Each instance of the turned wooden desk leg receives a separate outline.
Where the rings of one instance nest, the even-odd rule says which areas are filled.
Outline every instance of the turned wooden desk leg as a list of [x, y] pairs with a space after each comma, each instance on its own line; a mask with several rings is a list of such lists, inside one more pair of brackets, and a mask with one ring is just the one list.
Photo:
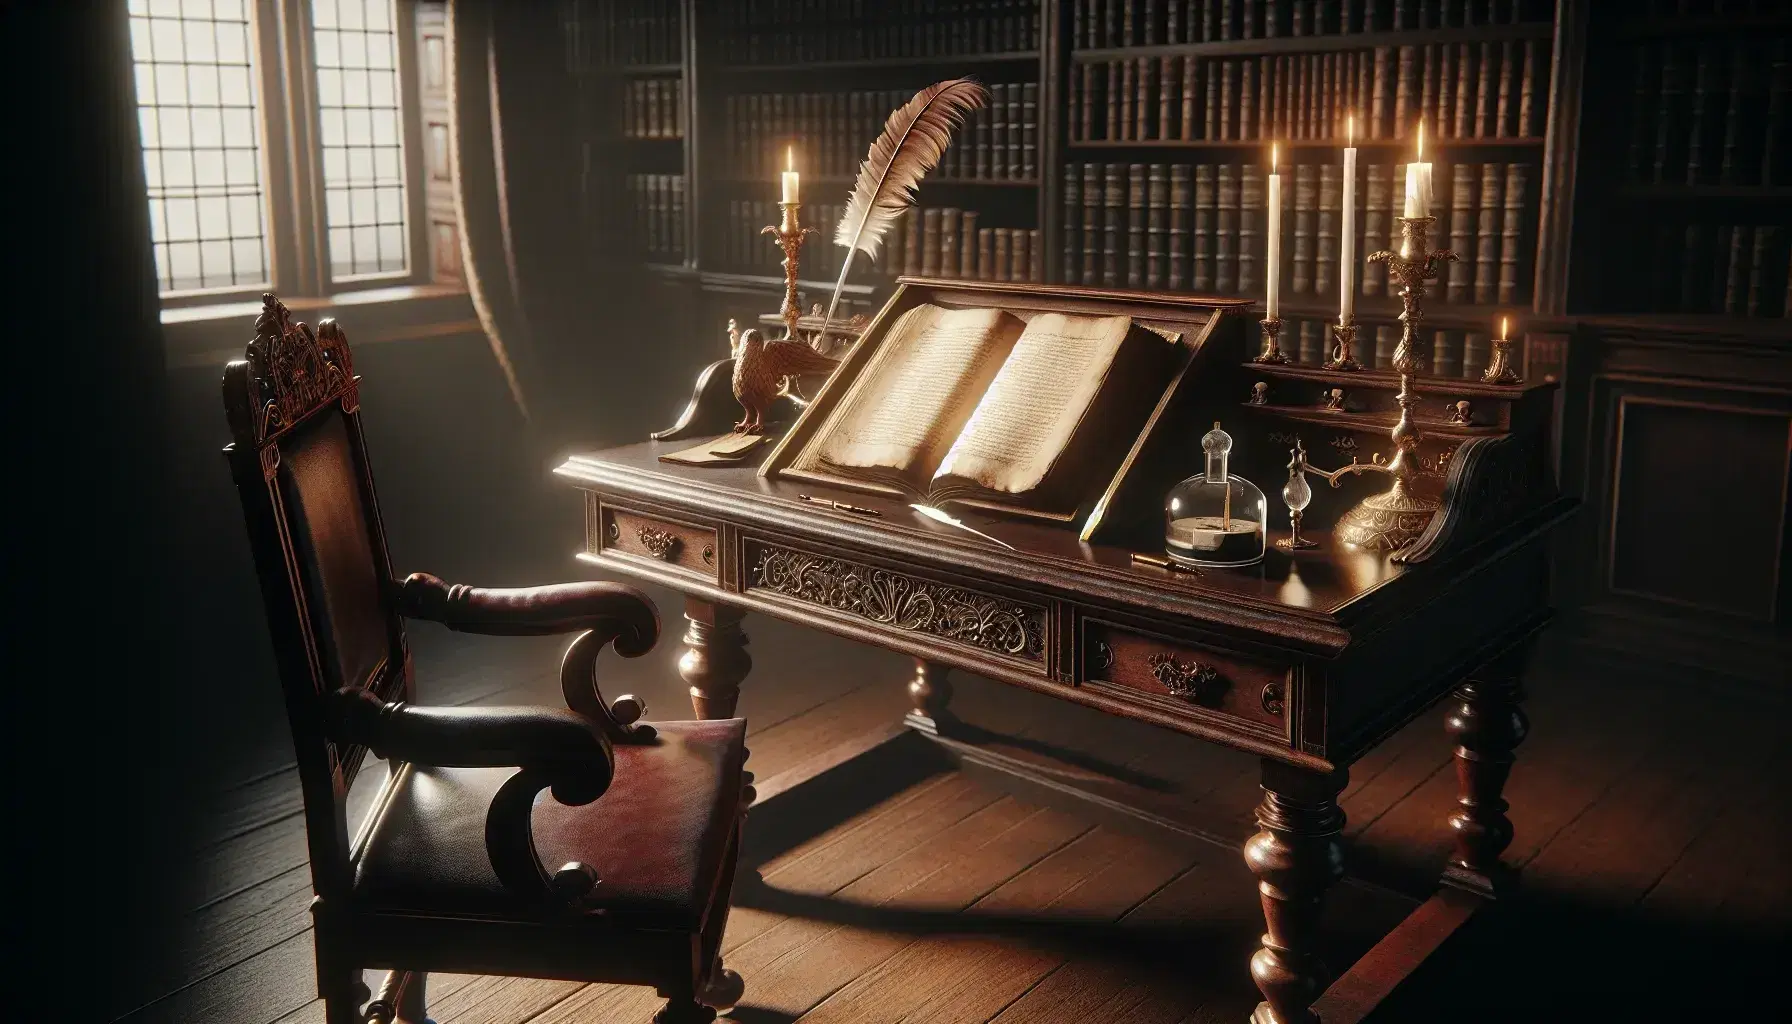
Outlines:
[[1301, 769], [1264, 757], [1261, 768], [1264, 797], [1255, 814], [1261, 830], [1245, 844], [1245, 860], [1257, 878], [1267, 929], [1251, 962], [1251, 974], [1265, 998], [1252, 1015], [1252, 1024], [1317, 1024], [1310, 1007], [1329, 981], [1317, 952], [1317, 928], [1326, 891], [1343, 876], [1341, 834], [1346, 819], [1336, 800], [1348, 779], [1344, 768], [1325, 773]]
[[740, 626], [744, 613], [736, 608], [687, 597], [685, 611], [688, 627], [682, 639], [687, 648], [678, 663], [679, 674], [689, 684], [693, 710], [698, 719], [725, 719], [734, 717], [740, 684], [751, 669], [751, 659], [746, 649], [747, 637]]
[[1514, 873], [1499, 859], [1514, 837], [1503, 789], [1515, 760], [1514, 750], [1528, 734], [1529, 722], [1521, 707], [1523, 668], [1527, 650], [1510, 652], [1473, 675], [1455, 691], [1445, 731], [1456, 742], [1454, 757], [1458, 783], [1458, 809], [1448, 818], [1456, 846], [1442, 881], [1488, 898], [1495, 898], [1510, 886]]
[[949, 704], [952, 696], [952, 687], [948, 677], [949, 669], [945, 666], [917, 658], [915, 676], [907, 687], [913, 709], [905, 716], [906, 725], [932, 735], [939, 735], [950, 726]]

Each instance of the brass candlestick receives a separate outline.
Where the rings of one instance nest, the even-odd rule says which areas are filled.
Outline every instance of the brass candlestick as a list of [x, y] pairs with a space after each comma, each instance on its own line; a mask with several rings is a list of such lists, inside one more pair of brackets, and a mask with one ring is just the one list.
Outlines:
[[814, 233], [814, 229], [801, 227], [800, 221], [801, 202], [780, 202], [781, 222], [777, 227], [769, 225], [762, 228], [762, 234], [773, 234], [775, 242], [785, 255], [781, 264], [785, 270], [786, 290], [781, 316], [786, 326], [785, 340], [795, 340], [796, 326], [802, 314], [798, 300], [798, 273], [800, 265], [800, 251], [806, 236]]
[[1329, 360], [1323, 364], [1325, 369], [1340, 371], [1359, 371], [1363, 369], [1362, 364], [1354, 357], [1353, 348], [1358, 326], [1353, 317], [1347, 317], [1341, 314], [1338, 322], [1330, 328], [1335, 343]]
[[1352, 464], [1331, 473], [1310, 469], [1336, 487], [1343, 476], [1378, 471], [1394, 477], [1390, 490], [1364, 500], [1339, 520], [1335, 532], [1341, 542], [1371, 551], [1398, 551], [1419, 538], [1440, 506], [1438, 501], [1414, 493], [1412, 484], [1422, 471], [1418, 458], [1420, 435], [1413, 421], [1412, 408], [1417, 401], [1410, 388], [1418, 324], [1423, 320], [1422, 300], [1427, 282], [1436, 278], [1439, 265], [1459, 258], [1449, 250], [1430, 250], [1427, 240], [1433, 217], [1399, 218], [1404, 239], [1399, 252], [1379, 251], [1368, 257], [1370, 262], [1387, 262], [1391, 278], [1400, 283], [1402, 334], [1393, 357], [1393, 366], [1400, 375], [1400, 389], [1396, 397], [1401, 413], [1390, 434], [1395, 446], [1395, 456], [1385, 464]]
[[1490, 361], [1481, 378], [1485, 383], [1501, 385], [1517, 385], [1522, 383], [1522, 378], [1511, 365], [1511, 341], [1506, 338], [1498, 338], [1493, 341]]
[[1279, 333], [1282, 323], [1279, 318], [1265, 317], [1260, 323], [1264, 340], [1263, 351], [1252, 361], [1260, 364], [1285, 364], [1289, 361], [1279, 348]]

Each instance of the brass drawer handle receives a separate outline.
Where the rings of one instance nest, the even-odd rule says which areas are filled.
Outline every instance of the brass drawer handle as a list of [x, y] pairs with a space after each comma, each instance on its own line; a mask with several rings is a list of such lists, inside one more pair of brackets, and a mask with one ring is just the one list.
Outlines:
[[1154, 678], [1174, 696], [1191, 701], [1203, 699], [1220, 677], [1214, 668], [1196, 660], [1178, 661], [1174, 655], [1169, 653], [1158, 653], [1149, 656], [1147, 660]]
[[669, 559], [679, 544], [679, 537], [671, 532], [644, 525], [637, 530], [637, 538], [649, 555], [663, 560]]

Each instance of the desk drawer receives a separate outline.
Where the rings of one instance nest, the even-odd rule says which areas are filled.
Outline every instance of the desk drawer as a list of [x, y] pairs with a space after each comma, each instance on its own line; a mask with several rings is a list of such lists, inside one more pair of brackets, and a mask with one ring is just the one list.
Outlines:
[[597, 540], [603, 552], [616, 552], [659, 561], [692, 573], [712, 582], [719, 581], [719, 562], [717, 530], [712, 526], [600, 504]]
[[1122, 699], [1166, 710], [1248, 725], [1286, 738], [1286, 715], [1293, 674], [1289, 666], [1180, 643], [1097, 620], [1082, 621], [1083, 685]]

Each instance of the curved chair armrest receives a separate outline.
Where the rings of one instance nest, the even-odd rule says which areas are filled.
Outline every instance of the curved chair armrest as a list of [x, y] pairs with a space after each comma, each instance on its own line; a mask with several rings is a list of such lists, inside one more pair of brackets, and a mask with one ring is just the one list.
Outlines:
[[414, 573], [395, 586], [398, 611], [407, 618], [438, 622], [456, 631], [494, 635], [552, 635], [592, 630], [614, 640], [619, 653], [632, 657], [649, 651], [658, 639], [660, 626], [656, 608], [646, 596], [635, 588], [611, 582], [585, 581], [528, 588], [483, 589], [458, 584], [452, 585], [427, 573]]
[[575, 911], [599, 879], [586, 865], [568, 864], [551, 875], [540, 862], [531, 825], [535, 797], [549, 787], [557, 801], [572, 806], [587, 804], [605, 794], [613, 778], [615, 753], [603, 726], [576, 711], [538, 707], [441, 708], [384, 702], [368, 690], [346, 688], [336, 691], [328, 705], [329, 731], [334, 739], [363, 745], [383, 757], [441, 767], [519, 767], [519, 771], [499, 788], [486, 812], [484, 846], [495, 874], [504, 888], [529, 902], [560, 903]]

